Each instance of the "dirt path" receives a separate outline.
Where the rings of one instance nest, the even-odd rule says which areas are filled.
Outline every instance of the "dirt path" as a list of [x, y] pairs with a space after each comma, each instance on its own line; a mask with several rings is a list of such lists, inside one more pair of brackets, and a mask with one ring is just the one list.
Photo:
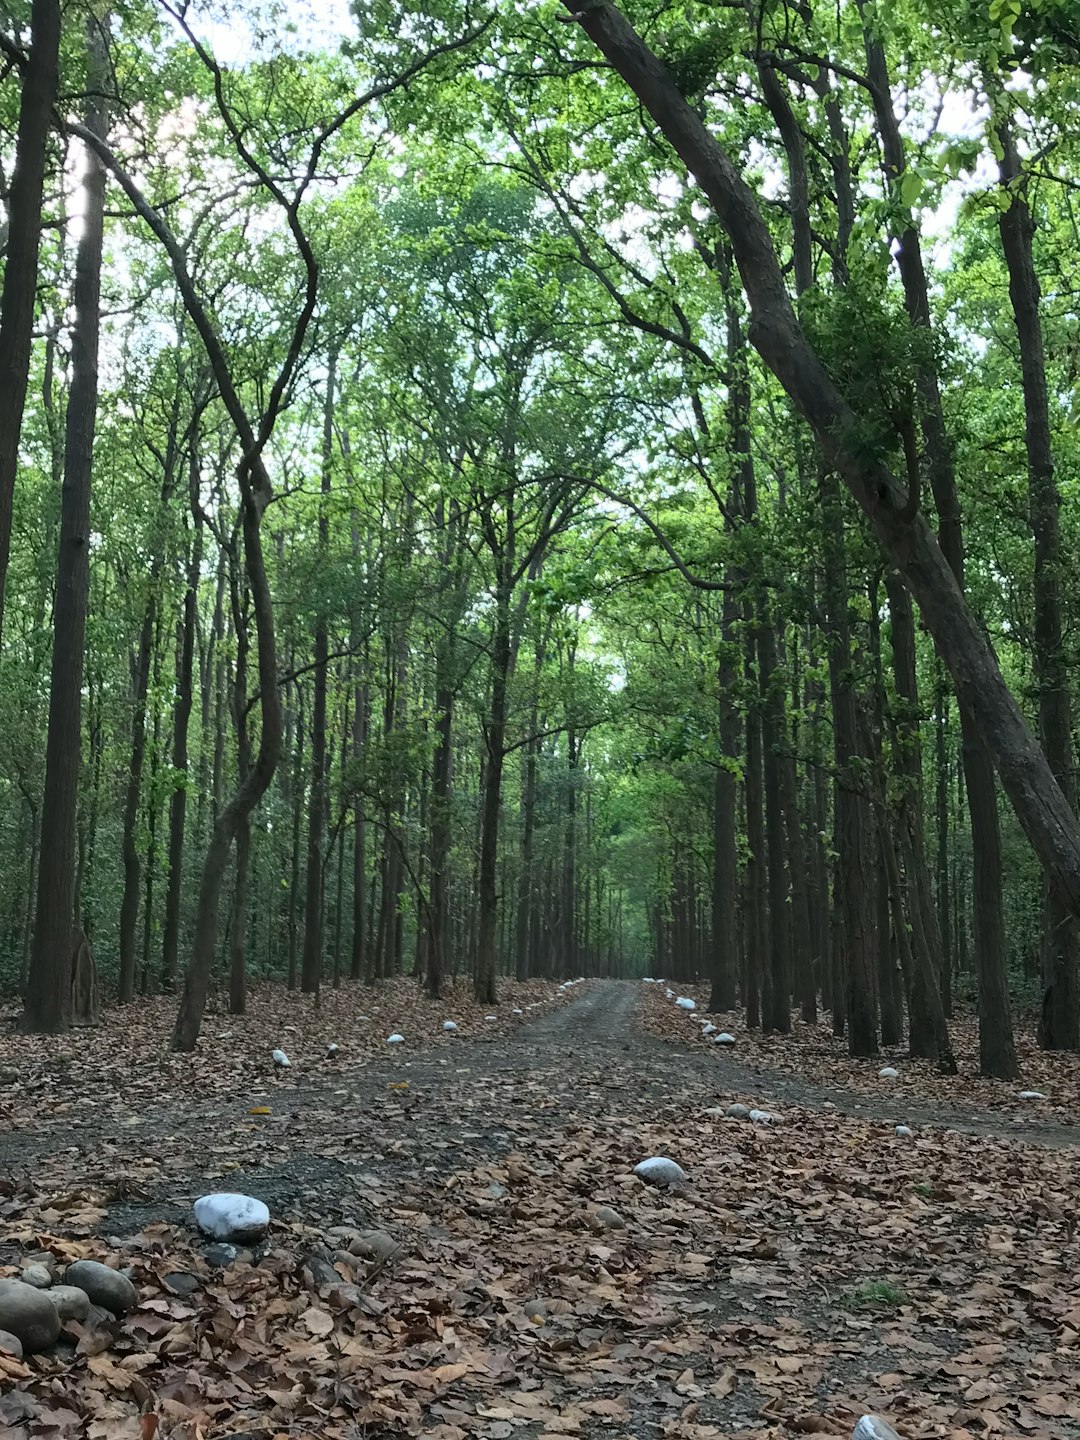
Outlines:
[[[795, 1432], [848, 1436], [859, 1412], [886, 1409], [911, 1436], [985, 1428], [966, 1399], [992, 1362], [998, 1419], [1011, 1416], [1015, 1432], [1067, 1439], [1080, 1431], [1069, 1415], [1078, 1319], [1070, 1278], [1080, 1262], [1070, 1217], [1072, 1133], [1030, 1127], [1021, 1138], [996, 1116], [903, 1115], [926, 1130], [905, 1144], [891, 1130], [896, 1117], [866, 1099], [745, 1068], [733, 1055], [687, 1049], [644, 1033], [636, 1023], [639, 986], [607, 981], [516, 1032], [354, 1066], [309, 1065], [224, 1096], [163, 1092], [153, 1113], [95, 1121], [91, 1112], [45, 1120], [6, 1153], [47, 1191], [109, 1188], [109, 1209], [92, 1227], [153, 1293], [153, 1275], [170, 1265], [193, 1272], [200, 1286], [186, 1313], [251, 1316], [225, 1339], [203, 1339], [221, 1373], [269, 1363], [274, 1386], [251, 1380], [238, 1400], [249, 1436], [430, 1435], [433, 1440], [597, 1440], [604, 1434], [641, 1440], [760, 1440]], [[265, 1199], [275, 1219], [270, 1254], [222, 1272], [207, 1271], [189, 1224], [191, 1199], [210, 1188], [238, 1189]], [[401, 1246], [399, 1257], [368, 1284], [362, 1305], [304, 1291], [295, 1259], [341, 1225], [384, 1228]], [[736, 1095], [786, 1109], [788, 1124], [769, 1130], [706, 1115]], [[631, 1172], [640, 1158], [673, 1155], [691, 1178], [673, 1192], [645, 1188]], [[185, 1357], [186, 1330], [149, 1361], [143, 1337], [142, 1379], [168, 1387]], [[356, 1395], [338, 1429], [315, 1418], [341, 1402], [342, 1344], [355, 1346]], [[332, 1343], [305, 1329], [314, 1305], [335, 1315]], [[245, 1360], [245, 1324], [260, 1326], [255, 1362]], [[275, 1318], [269, 1337], [261, 1318], [270, 1284]], [[623, 1219], [613, 1230], [600, 1212], [608, 1205]], [[64, 1206], [50, 1222], [63, 1233]]]

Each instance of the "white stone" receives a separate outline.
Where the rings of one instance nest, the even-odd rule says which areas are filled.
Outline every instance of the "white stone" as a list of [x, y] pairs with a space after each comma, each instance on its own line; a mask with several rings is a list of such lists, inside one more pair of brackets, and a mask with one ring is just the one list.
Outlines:
[[456, 1032], [458, 1029], [457, 1023], [450, 1019], [445, 1019], [442, 1024], [442, 1031], [449, 1033]]
[[853, 1433], [852, 1440], [901, 1440], [899, 1433], [886, 1421], [877, 1416], [871, 1415], [864, 1415], [855, 1426]]
[[735, 1102], [727, 1107], [725, 1114], [729, 1117], [741, 1120], [745, 1120], [750, 1118], [752, 1112], [750, 1107], [740, 1102]]
[[681, 1009], [685, 1011], [692, 1011], [696, 1010], [696, 1003], [693, 999], [686, 997], [680, 997], [676, 999], [676, 1005]]
[[668, 1185], [686, 1181], [688, 1177], [681, 1167], [674, 1161], [666, 1157], [654, 1156], [647, 1159], [634, 1166], [634, 1173], [649, 1184]]
[[674, 998], [674, 992], [669, 988], [665, 988], [665, 996], [669, 999]]
[[890, 1079], [899, 1077], [899, 1072], [896, 1068], [889, 1066], [885, 1066], [878, 1071], [879, 1078], [885, 1078]]
[[289, 1068], [290, 1062], [285, 1052], [279, 1048], [272, 1051], [272, 1059], [275, 1066], [279, 1068]]
[[335, 1043], [331, 1042], [327, 1047], [327, 1057], [334, 1060], [339, 1052], [339, 1046]]
[[727, 1046], [734, 1045], [736, 1042], [735, 1037], [728, 1032], [721, 1032], [712, 1037], [712, 1043]]
[[895, 1133], [897, 1137], [906, 1138], [913, 1137], [914, 1133], [910, 1127], [901, 1124], [895, 1127]]
[[253, 1197], [232, 1193], [214, 1193], [199, 1198], [194, 1205], [195, 1222], [203, 1233], [217, 1240], [245, 1243], [263, 1238], [268, 1228], [271, 1216], [266, 1205]]
[[524, 1013], [520, 1007], [514, 1007], [511, 1013], [514, 1015], [521, 1015]]
[[404, 1036], [399, 1033], [395, 1032], [387, 1037], [386, 1043], [392, 1045], [398, 1045], [404, 1043]]
[[489, 1014], [484, 1017], [485, 1022], [493, 1022], [497, 1021], [497, 1015], [493, 1014]]
[[716, 1030], [716, 1027], [710, 1022], [706, 1022], [702, 1027], [702, 1035], [706, 1037], [713, 1034]]
[[749, 1113], [749, 1119], [752, 1124], [777, 1125], [782, 1123], [782, 1118], [769, 1111], [760, 1109], [751, 1109]]
[[1019, 1098], [1027, 1101], [1042, 1100], [1048, 1098], [1041, 1092], [1031, 1090], [1019, 1091]]

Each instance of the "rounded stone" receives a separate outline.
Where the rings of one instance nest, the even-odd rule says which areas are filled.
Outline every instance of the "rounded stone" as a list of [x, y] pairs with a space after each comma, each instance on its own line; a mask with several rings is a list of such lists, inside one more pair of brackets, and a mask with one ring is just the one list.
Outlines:
[[270, 1223], [269, 1209], [262, 1201], [246, 1195], [230, 1193], [215, 1193], [198, 1198], [194, 1206], [195, 1220], [200, 1230], [211, 1238], [243, 1244], [261, 1240], [265, 1235]]
[[740, 1102], [736, 1102], [728, 1106], [725, 1113], [728, 1117], [740, 1120], [748, 1120], [752, 1113], [750, 1107]]
[[594, 1212], [596, 1220], [609, 1230], [621, 1230], [626, 1228], [626, 1222], [620, 1213], [611, 1206], [601, 1206]]
[[41, 1262], [35, 1262], [25, 1266], [20, 1275], [21, 1281], [38, 1289], [47, 1289], [52, 1285], [54, 1277], [48, 1266]]
[[45, 1292], [48, 1298], [56, 1307], [62, 1321], [72, 1319], [82, 1322], [88, 1318], [91, 1301], [86, 1291], [74, 1285], [63, 1284], [56, 1286]]
[[123, 1314], [132, 1309], [138, 1302], [137, 1292], [131, 1280], [119, 1270], [92, 1260], [80, 1260], [67, 1267], [64, 1278], [66, 1285], [76, 1287], [85, 1292], [92, 1303], [117, 1314]]
[[61, 1332], [61, 1320], [57, 1309], [44, 1291], [18, 1280], [0, 1280], [0, 1329], [16, 1337], [25, 1353], [33, 1353], [47, 1348], [56, 1342]]
[[688, 1177], [683, 1169], [674, 1161], [667, 1157], [656, 1156], [647, 1158], [634, 1167], [634, 1174], [647, 1183], [664, 1186], [687, 1181]]
[[899, 1077], [899, 1072], [895, 1067], [885, 1066], [878, 1071], [879, 1078], [893, 1079]]
[[18, 1359], [22, 1358], [24, 1353], [22, 1344], [18, 1337], [7, 1331], [0, 1331], [0, 1352], [8, 1354]]

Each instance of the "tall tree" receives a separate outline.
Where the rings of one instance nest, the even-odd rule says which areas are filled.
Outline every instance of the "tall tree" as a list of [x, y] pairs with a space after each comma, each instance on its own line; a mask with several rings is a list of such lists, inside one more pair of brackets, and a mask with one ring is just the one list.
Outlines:
[[[53, 622], [53, 645], [44, 794], [41, 816], [41, 862], [38, 872], [36, 915], [23, 1027], [35, 1033], [66, 1030], [71, 1020], [71, 970], [75, 947], [77, 805], [82, 747], [82, 698], [89, 581], [91, 488], [98, 403], [98, 364], [104, 219], [105, 171], [92, 149], [85, 158], [83, 227], [77, 250], [73, 296], [72, 379], [66, 419], [61, 516]], [[106, 24], [91, 14], [87, 31], [87, 130], [104, 141], [108, 130]], [[7, 540], [3, 530], [3, 472], [0, 468], [0, 615]], [[5, 325], [7, 288], [13, 264], [10, 238], [5, 280]], [[32, 315], [33, 279], [24, 300]], [[11, 392], [11, 410], [18, 408], [18, 387]], [[11, 418], [5, 402], [0, 430]], [[6, 462], [0, 445], [0, 467]]]

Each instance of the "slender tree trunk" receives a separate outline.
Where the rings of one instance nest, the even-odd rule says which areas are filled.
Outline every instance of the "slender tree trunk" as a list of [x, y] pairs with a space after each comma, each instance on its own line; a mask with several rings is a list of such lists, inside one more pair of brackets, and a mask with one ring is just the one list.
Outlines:
[[495, 605], [492, 651], [492, 689], [486, 729], [484, 777], [478, 885], [477, 940], [474, 992], [478, 1003], [489, 1004], [496, 1002], [497, 859], [508, 698], [507, 694], [512, 652], [509, 590], [500, 578]]
[[189, 560], [182, 621], [178, 622], [176, 649], [176, 695], [173, 720], [173, 746], [172, 753], [173, 787], [170, 799], [168, 855], [168, 876], [162, 949], [161, 984], [165, 991], [173, 990], [177, 971], [183, 888], [183, 864], [188, 782], [188, 732], [193, 703], [194, 656], [199, 584], [202, 564], [203, 513], [199, 498], [199, 453], [197, 437], [192, 435], [189, 459], [189, 492], [193, 523], [193, 537]]
[[[328, 672], [328, 630], [325, 612], [321, 603], [315, 624], [311, 761], [312, 773], [309, 807], [304, 948], [302, 960], [301, 989], [304, 993], [318, 993], [321, 983], [323, 963], [324, 862], [327, 801], [327, 767], [326, 722]], [[329, 356], [323, 422], [323, 440], [321, 498], [318, 527], [318, 549], [323, 565], [326, 561], [329, 542], [329, 518], [328, 509], [332, 477], [334, 397], [337, 355], [332, 349]]]
[[[231, 1014], [244, 1014], [246, 1010], [246, 956], [248, 936], [248, 907], [251, 834], [249, 815], [243, 815], [236, 821], [234, 890], [229, 925], [229, 1009]], [[236, 649], [233, 689], [233, 710], [237, 744], [237, 780], [242, 786], [251, 771], [252, 759], [247, 713], [248, 667], [250, 649], [250, 633], [248, 609], [243, 591], [243, 579], [234, 569], [230, 577], [230, 586]]]
[[[53, 623], [53, 645], [36, 911], [22, 1028], [35, 1033], [61, 1032], [71, 1026], [71, 978], [76, 920], [76, 849], [85, 635], [89, 590], [90, 499], [98, 393], [98, 361], [105, 176], [94, 155], [87, 156], [83, 231], [78, 244], [73, 300], [76, 318], [72, 333], [72, 381], [66, 420], [64, 472]], [[34, 3], [31, 69], [24, 82], [17, 165], [9, 203], [10, 224], [0, 329], [0, 565], [0, 621], [11, 523], [10, 506], [26, 372], [19, 357], [24, 350], [28, 364], [45, 139], [54, 88], [60, 7]], [[86, 124], [104, 138], [108, 127], [107, 105], [95, 86], [104, 89], [104, 23], [91, 16], [88, 28], [88, 76], [95, 77], [87, 107]], [[16, 284], [29, 286], [25, 295], [13, 294]]]
[[305, 729], [301, 693], [296, 686], [296, 721], [292, 792], [292, 829], [290, 871], [287, 917], [288, 949], [287, 988], [294, 991], [297, 983], [299, 929], [298, 908], [300, 900], [300, 857], [304, 791], [304, 761]]
[[[60, 0], [32, 0], [31, 33], [27, 65], [23, 73], [15, 161], [8, 198], [8, 225], [3, 287], [0, 296], [0, 478], [0, 635], [2, 631], [21, 429], [28, 385], [37, 290], [38, 259], [48, 142], [57, 90], [61, 21]], [[37, 989], [63, 977], [54, 960], [54, 973], [33, 981], [32, 1001], [26, 1019], [32, 1029], [66, 1029], [65, 1002], [53, 1002], [53, 1017]], [[104, 138], [106, 122], [105, 108], [95, 100], [95, 108], [87, 112], [87, 124]], [[95, 302], [92, 396], [90, 403], [96, 407], [96, 311]], [[104, 179], [93, 166], [88, 178], [87, 195], [91, 197], [90, 182], [104, 191]], [[73, 857], [66, 853], [59, 862], [71, 866]], [[84, 264], [93, 269], [93, 258], [87, 255]], [[70, 917], [65, 916], [61, 924], [69, 925]]]
[[839, 1008], [841, 993], [845, 996], [846, 1026], [850, 1054], [868, 1057], [877, 1053], [877, 1028], [874, 999], [872, 943], [868, 889], [872, 866], [872, 837], [868, 833], [867, 808], [863, 792], [862, 759], [858, 735], [858, 703], [855, 688], [846, 565], [844, 526], [840, 490], [828, 473], [822, 478], [825, 495], [825, 579], [826, 607], [830, 629], [828, 662], [832, 708], [836, 777], [834, 803], [839, 915], [845, 985], [843, 993], [834, 987], [834, 1008]]
[[721, 754], [714, 781], [713, 832], [713, 889], [710, 1012], [721, 1012], [733, 1009], [736, 1003], [738, 880], [737, 827], [737, 788], [736, 767], [739, 757], [740, 716], [735, 697], [737, 653], [736, 632], [738, 605], [733, 589], [728, 588], [723, 595], [717, 678], [719, 710], [718, 729]]
[[[1030, 520], [1034, 541], [1034, 668], [1039, 700], [1039, 729], [1043, 750], [1068, 801], [1076, 809], [1076, 767], [1072, 735], [1072, 709], [1063, 631], [1061, 576], [1060, 496], [1055, 475], [1045, 362], [1039, 309], [1041, 294], [1033, 253], [1034, 222], [1027, 202], [1025, 179], [1010, 122], [1003, 120], [997, 129], [1001, 145], [1000, 179], [1009, 203], [999, 214], [999, 231], [1009, 276], [1009, 290], [1019, 349], [1024, 398]], [[1075, 1050], [1080, 1042], [1080, 999], [1077, 976], [1080, 942], [1077, 925], [1060, 899], [1048, 891], [1046, 898], [1045, 974], [1047, 983], [1038, 1042], [1046, 1049]]]
[[[352, 932], [350, 964], [350, 978], [357, 981], [363, 979], [366, 971], [366, 817], [364, 792], [360, 786], [354, 808], [354, 830], [352, 860], [353, 882]], [[367, 685], [358, 681], [354, 690], [353, 727], [353, 763], [358, 763], [366, 748], [369, 707], [369, 695]]]

